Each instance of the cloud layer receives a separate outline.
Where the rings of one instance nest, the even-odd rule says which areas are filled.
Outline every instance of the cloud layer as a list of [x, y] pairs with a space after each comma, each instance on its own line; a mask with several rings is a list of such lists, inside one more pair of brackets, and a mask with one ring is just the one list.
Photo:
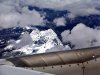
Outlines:
[[72, 13], [70, 14], [74, 16], [81, 15], [85, 15], [96, 14], [100, 14], [100, 10], [99, 10], [95, 8], [99, 8], [100, 4], [100, 2], [99, 2], [100, 0], [42, 0], [43, 1], [39, 0], [0, 0], [0, 27], [6, 28], [11, 27], [18, 25], [20, 26], [31, 25], [43, 25], [44, 21], [43, 18], [46, 16], [41, 16], [41, 14], [35, 10], [31, 11], [28, 10], [28, 6], [35, 6], [41, 8], [48, 8], [56, 10], [67, 10]]
[[0, 5], [0, 27], [7, 28], [16, 26], [20, 26], [33, 25], [40, 25], [44, 22], [43, 21], [44, 16], [41, 16], [39, 12], [35, 11], [36, 10], [30, 11], [29, 12], [28, 7], [24, 7], [22, 8], [20, 4], [19, 6], [19, 2], [18, 4], [17, 0], [13, 1], [14, 0], [9, 0], [7, 1], [5, 0], [1, 2]]
[[67, 30], [61, 33], [63, 34], [61, 34], [63, 42], [67, 42], [70, 41], [72, 45], [75, 45], [75, 49], [80, 48], [85, 48], [95, 46], [100, 46], [100, 30], [98, 28], [94, 29], [90, 28], [85, 25], [81, 23], [79, 24], [75, 27], [73, 28], [71, 32], [68, 30]]
[[65, 25], [66, 21], [63, 17], [60, 18], [56, 18], [54, 21], [54, 22], [56, 25], [57, 26], [67, 26]]
[[[100, 10], [97, 9], [100, 9], [100, 0], [0, 0], [0, 27], [5, 28], [13, 27], [18, 26], [23, 26], [21, 27], [28, 25], [36, 25], [34, 26], [40, 25], [44, 25], [44, 21], [45, 15], [41, 15], [38, 11], [34, 10], [29, 11], [28, 6], [35, 6], [41, 8], [47, 8], [55, 10], [68, 10], [70, 12], [68, 16], [72, 17], [73, 19], [73, 17], [81, 15], [81, 16], [93, 14], [99, 14], [100, 16]], [[100, 30], [96, 28], [97, 29], [94, 29], [90, 28], [85, 25], [81, 23], [79, 24], [75, 27], [73, 29], [71, 32], [68, 30], [64, 31], [61, 35], [62, 35], [62, 38], [63, 42], [67, 42], [70, 41], [74, 46], [75, 44], [75, 48], [82, 48], [87, 47], [100, 45]], [[65, 26], [65, 18], [61, 17], [62, 18], [56, 18], [54, 21], [54, 23], [58, 26]]]
[[72, 14], [77, 15], [83, 15], [96, 14], [100, 14], [100, 11], [95, 8], [98, 8], [100, 5], [100, 1], [99, 3], [100, 0], [41, 0], [43, 1], [39, 0], [21, 0], [23, 1], [23, 5], [29, 5], [36, 6], [42, 8], [49, 8], [57, 10], [67, 10], [71, 12]]

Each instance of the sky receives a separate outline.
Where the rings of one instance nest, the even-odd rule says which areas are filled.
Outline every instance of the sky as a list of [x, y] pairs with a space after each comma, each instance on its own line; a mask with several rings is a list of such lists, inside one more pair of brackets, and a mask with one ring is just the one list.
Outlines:
[[[79, 15], [84, 16], [91, 15], [95, 14], [100, 15], [100, 0], [0, 0], [0, 28], [8, 28], [18, 26], [24, 27], [28, 25], [41, 26], [45, 26], [45, 22], [44, 17], [45, 19], [45, 14], [42, 14], [35, 10], [30, 11], [28, 8], [28, 6], [33, 6], [41, 8], [46, 8], [56, 10], [63, 11], [61, 10], [66, 10], [70, 12], [68, 15], [69, 17], [74, 18], [76, 16], [81, 16]], [[75, 49], [80, 48], [95, 46], [100, 46], [100, 30], [99, 28], [95, 28], [95, 29], [87, 27], [85, 24], [81, 23], [77, 24], [70, 32], [70, 30], [66, 30], [63, 32], [61, 34], [63, 42], [67, 42], [70, 41], [71, 43], [71, 44], [75, 45]], [[60, 18], [53, 19], [55, 20], [53, 21], [56, 25], [57, 26], [65, 26], [65, 24], [66, 22], [64, 17], [60, 17]]]

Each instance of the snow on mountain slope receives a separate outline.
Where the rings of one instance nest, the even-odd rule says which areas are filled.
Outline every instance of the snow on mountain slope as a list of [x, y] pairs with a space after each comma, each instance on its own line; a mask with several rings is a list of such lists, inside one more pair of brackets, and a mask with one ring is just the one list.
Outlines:
[[35, 49], [38, 49], [37, 53], [42, 53], [46, 52], [46, 50], [50, 49], [56, 46], [63, 46], [62, 42], [59, 40], [56, 34], [52, 29], [47, 29], [49, 30], [41, 31], [37, 30], [35, 31], [33, 30], [31, 34], [30, 34], [32, 39], [35, 44], [40, 45], [40, 47], [36, 47]]
[[[17, 56], [21, 55], [25, 54], [23, 55], [30, 54], [34, 54], [41, 53], [50, 52], [57, 51], [58, 50], [59, 52], [59, 48], [61, 50], [63, 50], [63, 47], [65, 49], [62, 43], [57, 36], [57, 35], [52, 29], [44, 30], [46, 31], [41, 31], [37, 29], [34, 29], [28, 36], [28, 32], [26, 36], [26, 34], [25, 32], [21, 38], [20, 37], [20, 42], [19, 40], [15, 41], [15, 43], [10, 44], [10, 47], [8, 45], [7, 48], [16, 47], [15, 48], [15, 49], [10, 52], [9, 51], [9, 55], [7, 52], [7, 56]], [[31, 40], [30, 43], [27, 41], [30, 39]], [[28, 42], [27, 44], [26, 42], [27, 42]], [[25, 46], [25, 42], [26, 44]], [[51, 51], [50, 50], [51, 48]]]
[[38, 30], [33, 30], [30, 35], [32, 39], [33, 43], [29, 45], [27, 45], [21, 48], [22, 49], [14, 50], [15, 51], [21, 51], [25, 53], [25, 54], [29, 54], [34, 52], [35, 53], [45, 53], [46, 51], [47, 50], [53, 48], [53, 47], [58, 45], [61, 46], [59, 45], [63, 46], [63, 45], [59, 39], [58, 38], [55, 32], [51, 29], [46, 30], [44, 31], [40, 31], [37, 29]]
[[42, 43], [47, 41], [47, 43], [50, 43], [51, 42], [57, 45], [63, 45], [57, 36], [57, 34], [51, 29], [49, 29], [44, 31], [34, 30], [36, 31], [33, 30], [31, 34], [30, 34], [33, 41], [33, 42], [41, 40], [40, 42]]

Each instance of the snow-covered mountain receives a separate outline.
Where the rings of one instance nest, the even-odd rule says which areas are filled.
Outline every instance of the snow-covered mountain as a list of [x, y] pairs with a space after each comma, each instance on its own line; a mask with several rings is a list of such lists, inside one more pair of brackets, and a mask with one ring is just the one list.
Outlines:
[[61, 46], [59, 45], [63, 46], [63, 45], [59, 39], [58, 38], [55, 32], [51, 29], [46, 30], [44, 31], [40, 31], [37, 29], [35, 30], [33, 30], [30, 35], [31, 39], [32, 37], [32, 42], [30, 44], [23, 47], [17, 50], [13, 50], [16, 51], [20, 51], [26, 53], [24, 54], [38, 53], [44, 53], [47, 51], [45, 50], [52, 49], [50, 48], [57, 46], [57, 45]]
[[[100, 30], [98, 30], [100, 27], [100, 11], [98, 1], [86, 1], [80, 0], [75, 1], [70, 0], [53, 0], [49, 2], [49, 0], [42, 0], [44, 1], [38, 0], [24, 0], [2, 0], [1, 2], [0, 0], [0, 5], [1, 9], [0, 14], [0, 57], [15, 56], [26, 54], [31, 54], [38, 53], [51, 52], [60, 50], [71, 49], [69, 48], [73, 49], [84, 48], [94, 46], [100, 46]], [[71, 4], [69, 4], [70, 2], [71, 1]]]
[[15, 56], [29, 54], [33, 54], [42, 53], [55, 51], [59, 50], [57, 51], [67, 49], [69, 50], [71, 48], [66, 46], [65, 49], [62, 43], [59, 38], [58, 38], [56, 33], [51, 29], [46, 30], [42, 31], [38, 30], [39, 29], [35, 29], [29, 34], [28, 32], [24, 32], [19, 40], [18, 40], [11, 42], [11, 44], [6, 47], [5, 46], [5, 50], [10, 49], [15, 49], [10, 52], [7, 52], [2, 55], [5, 56]]

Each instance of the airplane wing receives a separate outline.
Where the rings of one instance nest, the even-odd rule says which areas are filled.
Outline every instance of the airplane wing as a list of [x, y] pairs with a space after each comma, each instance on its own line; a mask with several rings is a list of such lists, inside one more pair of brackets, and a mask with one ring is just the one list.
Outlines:
[[4, 59], [6, 60], [6, 64], [10, 65], [8, 63], [9, 61], [11, 65], [12, 64], [17, 67], [20, 67], [29, 69], [38, 71], [43, 72], [59, 75], [93, 75], [97, 74], [95, 75], [100, 75], [100, 65], [99, 67], [100, 63], [100, 47], [91, 47], [93, 48], [88, 48], [73, 50], [54, 52], [49, 53], [37, 54], [24, 56], [12, 58]]
[[10, 58], [6, 59], [11, 62], [16, 66], [19, 67], [41, 67], [50, 66], [59, 65], [72, 64], [79, 63], [83, 63], [90, 60], [95, 59], [99, 57], [100, 57], [100, 47], [95, 47], [91, 48], [80, 49], [74, 50], [69, 50], [56, 52], [46, 53], [40, 54], [28, 55], [20, 57]]

